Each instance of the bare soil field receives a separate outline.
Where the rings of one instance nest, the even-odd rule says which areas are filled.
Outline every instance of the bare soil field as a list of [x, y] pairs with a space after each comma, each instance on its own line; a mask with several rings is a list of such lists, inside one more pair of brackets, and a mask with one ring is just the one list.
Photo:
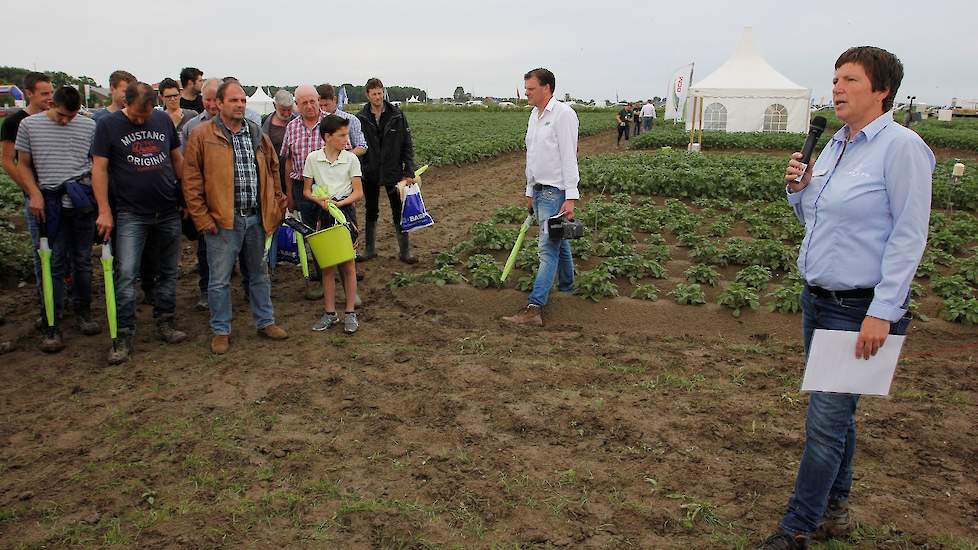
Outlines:
[[[284, 266], [274, 274], [273, 293], [278, 321], [291, 333], [285, 343], [258, 339], [236, 278], [232, 351], [221, 357], [210, 355], [207, 313], [192, 311], [197, 292], [192, 243], [187, 243], [178, 295], [178, 325], [192, 335], [186, 343], [169, 347], [154, 340], [149, 306], [140, 306], [135, 356], [121, 368], [104, 366], [109, 336], [83, 337], [67, 321], [65, 352], [46, 356], [35, 350], [33, 288], [12, 289], [0, 294], [0, 340], [13, 340], [17, 349], [0, 357], [0, 547], [17, 548], [126, 545], [137, 548], [733, 548], [764, 537], [774, 528], [789, 496], [803, 445], [806, 396], [798, 392], [804, 366], [799, 316], [748, 310], [737, 320], [717, 305], [691, 306], [619, 298], [593, 303], [573, 295], [555, 295], [543, 329], [513, 329], [497, 320], [525, 304], [525, 294], [512, 290], [479, 290], [467, 285], [385, 287], [395, 271], [432, 269], [436, 253], [468, 238], [468, 228], [502, 206], [521, 203], [524, 156], [518, 152], [469, 165], [431, 169], [425, 177], [424, 198], [438, 224], [413, 235], [419, 265], [400, 265], [389, 225], [379, 235], [379, 258], [364, 265], [362, 329], [354, 336], [309, 331], [323, 305], [305, 300], [299, 268]], [[934, 320], [912, 325], [890, 398], [864, 398], [860, 404], [853, 509], [860, 526], [853, 538], [823, 547], [978, 548], [978, 329]], [[581, 156], [615, 151], [613, 134], [581, 139]], [[666, 266], [677, 281], [683, 267]], [[94, 302], [101, 304], [100, 277]]]

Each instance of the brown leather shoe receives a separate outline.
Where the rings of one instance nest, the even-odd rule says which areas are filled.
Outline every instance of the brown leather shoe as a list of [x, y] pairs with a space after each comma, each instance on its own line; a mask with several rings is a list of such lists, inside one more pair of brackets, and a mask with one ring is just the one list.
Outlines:
[[210, 346], [212, 353], [220, 355], [226, 353], [229, 349], [229, 335], [213, 335]]
[[511, 323], [519, 325], [526, 325], [543, 326], [542, 313], [542, 307], [530, 304], [523, 308], [516, 314], [512, 316], [503, 317], [502, 320]]
[[258, 334], [264, 337], [274, 340], [284, 340], [288, 338], [287, 332], [279, 326], [275, 324], [272, 324], [258, 330]]

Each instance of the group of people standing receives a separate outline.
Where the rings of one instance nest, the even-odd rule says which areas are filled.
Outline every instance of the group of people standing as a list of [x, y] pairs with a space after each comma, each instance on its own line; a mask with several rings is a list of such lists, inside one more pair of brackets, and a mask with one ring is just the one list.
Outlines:
[[[73, 87], [53, 89], [47, 76], [31, 72], [24, 81], [29, 106], [3, 123], [3, 166], [25, 192], [28, 226], [35, 244], [43, 234], [52, 241], [56, 325], [46, 332], [40, 349], [51, 352], [62, 349], [59, 321], [69, 266], [72, 276], [72, 305], [82, 334], [97, 334], [101, 328], [91, 317], [91, 239], [113, 243], [118, 259], [117, 290], [121, 344], [109, 352], [110, 363], [128, 359], [134, 327], [135, 280], [151, 278], [158, 336], [171, 344], [187, 338], [174, 326], [176, 281], [182, 214], [200, 236], [201, 280], [211, 314], [212, 353], [228, 351], [231, 316], [229, 285], [235, 262], [240, 264], [258, 334], [279, 341], [289, 336], [275, 321], [263, 241], [279, 228], [286, 210], [297, 212], [305, 223], [322, 227], [336, 223], [327, 212], [331, 204], [355, 221], [354, 204], [366, 197], [365, 245], [361, 260], [374, 258], [380, 188], [387, 193], [398, 238], [400, 261], [414, 263], [406, 234], [400, 231], [399, 183], [413, 185], [414, 163], [410, 130], [404, 115], [384, 99], [383, 84], [375, 78], [367, 81], [368, 102], [355, 117], [337, 109], [333, 87], [299, 86], [294, 101], [287, 91], [275, 95], [276, 112], [262, 123], [249, 117], [244, 88], [233, 78], [200, 82], [202, 74], [184, 72], [180, 91], [167, 81], [159, 87], [167, 109], [156, 111], [157, 92], [121, 70], [111, 76], [113, 105], [91, 118], [80, 116], [81, 98]], [[934, 155], [916, 133], [893, 122], [892, 106], [903, 77], [903, 64], [892, 53], [870, 46], [846, 50], [835, 63], [833, 99], [838, 117], [844, 124], [812, 164], [801, 164], [801, 153], [794, 153], [784, 175], [785, 197], [806, 230], [797, 267], [806, 284], [801, 296], [803, 345], [809, 352], [816, 329], [858, 332], [855, 356], [867, 359], [876, 354], [889, 336], [907, 333], [909, 290], [927, 240]], [[560, 214], [572, 220], [578, 199], [577, 113], [554, 98], [555, 76], [541, 67], [524, 75], [525, 92], [533, 109], [528, 120], [525, 204], [541, 225], [539, 240], [540, 265], [526, 307], [502, 320], [515, 326], [539, 326], [555, 279], [559, 292], [573, 291], [574, 267], [569, 241], [549, 237], [545, 221]], [[805, 444], [791, 497], [775, 532], [757, 547], [764, 550], [805, 550], [814, 536], [841, 537], [853, 527], [848, 504], [853, 476], [858, 395], [813, 392], [808, 406]], [[350, 262], [339, 267], [346, 292], [345, 331], [356, 332], [356, 267]], [[325, 330], [340, 322], [335, 307], [333, 269], [322, 272], [325, 313], [312, 329]], [[651, 102], [637, 111], [630, 105], [618, 113], [619, 139], [638, 118], [655, 119]], [[146, 265], [147, 240], [155, 236], [154, 265]]]
[[627, 142], [630, 136], [636, 136], [640, 135], [642, 131], [651, 131], [657, 116], [653, 100], [649, 99], [644, 105], [640, 101], [633, 103], [626, 103], [616, 116], [616, 120], [618, 132], [616, 144], [620, 146], [622, 138]]
[[[367, 84], [369, 101], [356, 116], [338, 108], [333, 86], [299, 86], [294, 96], [285, 89], [275, 93], [275, 112], [263, 119], [247, 107], [246, 91], [234, 77], [204, 80], [202, 71], [193, 67], [182, 70], [179, 83], [167, 77], [155, 88], [121, 69], [109, 75], [111, 105], [88, 114], [83, 108], [79, 91], [68, 85], [55, 90], [47, 74], [32, 72], [23, 79], [28, 107], [5, 119], [0, 137], [3, 168], [25, 194], [27, 226], [36, 250], [44, 237], [50, 242], [54, 309], [53, 323], [48, 323], [41, 290], [42, 268], [38, 253], [33, 256], [41, 314], [36, 324], [42, 334], [39, 349], [50, 354], [64, 349], [63, 308], [70, 302], [79, 333], [97, 335], [103, 327], [92, 315], [92, 244], [111, 245], [114, 261], [118, 335], [106, 358], [111, 365], [130, 359], [136, 327], [137, 280], [152, 306], [158, 339], [170, 344], [182, 343], [188, 335], [176, 327], [176, 290], [183, 234], [196, 241], [200, 295], [196, 308], [210, 310], [211, 352], [221, 354], [229, 351], [232, 315], [230, 281], [237, 264], [258, 334], [274, 340], [285, 340], [289, 334], [275, 321], [269, 266], [274, 267], [274, 250], [268, 250], [288, 211], [312, 228], [325, 228], [336, 222], [328, 212], [332, 202], [345, 214], [355, 240], [357, 233], [355, 203], [366, 197], [366, 242], [357, 262], [375, 258], [380, 189], [386, 190], [397, 235], [400, 261], [415, 264], [407, 234], [400, 230], [401, 203], [397, 184], [414, 185], [413, 143], [405, 115], [385, 99], [383, 82], [373, 77]], [[312, 330], [325, 330], [336, 324], [334, 269], [316, 270], [317, 284], [310, 285], [305, 297], [324, 300], [325, 314]], [[346, 292], [345, 332], [358, 331], [356, 269], [353, 262], [339, 266]]]

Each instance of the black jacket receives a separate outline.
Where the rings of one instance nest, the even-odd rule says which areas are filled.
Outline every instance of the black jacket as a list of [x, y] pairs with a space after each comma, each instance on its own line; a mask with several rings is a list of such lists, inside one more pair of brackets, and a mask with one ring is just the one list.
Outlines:
[[357, 114], [368, 146], [367, 152], [361, 159], [362, 169], [365, 183], [375, 185], [396, 183], [405, 177], [413, 177], [415, 170], [414, 150], [411, 132], [404, 114], [395, 106], [385, 100], [384, 107], [385, 111], [381, 118], [382, 129], [378, 127], [377, 121], [373, 114], [369, 103], [365, 104], [361, 111]]

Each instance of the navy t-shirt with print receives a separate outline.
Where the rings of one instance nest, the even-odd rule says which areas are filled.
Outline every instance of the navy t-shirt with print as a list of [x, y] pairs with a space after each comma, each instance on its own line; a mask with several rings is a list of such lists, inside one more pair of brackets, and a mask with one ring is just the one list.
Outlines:
[[108, 158], [110, 196], [115, 209], [140, 214], [152, 214], [176, 210], [180, 203], [181, 191], [171, 162], [171, 151], [179, 147], [180, 140], [170, 117], [162, 111], [154, 109], [145, 124], [136, 125], [121, 111], [106, 116], [98, 122], [91, 154]]

